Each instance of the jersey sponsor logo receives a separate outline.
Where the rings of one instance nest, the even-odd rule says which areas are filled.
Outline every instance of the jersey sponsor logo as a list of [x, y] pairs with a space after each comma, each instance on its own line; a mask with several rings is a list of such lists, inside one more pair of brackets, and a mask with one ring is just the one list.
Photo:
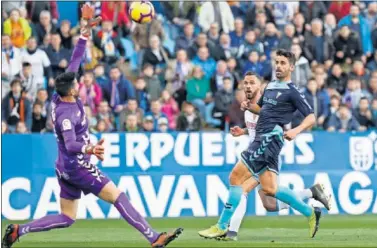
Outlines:
[[264, 101], [262, 102], [267, 103], [274, 105], [277, 105], [277, 101], [266, 97], [264, 95], [263, 100]]
[[63, 131], [70, 130], [72, 129], [72, 125], [70, 120], [68, 119], [64, 119], [62, 122]]

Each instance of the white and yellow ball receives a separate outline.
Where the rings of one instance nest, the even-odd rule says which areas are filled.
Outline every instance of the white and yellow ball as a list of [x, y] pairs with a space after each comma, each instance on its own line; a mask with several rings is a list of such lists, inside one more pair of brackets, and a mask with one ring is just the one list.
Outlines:
[[152, 3], [148, 1], [135, 1], [133, 2], [132, 2], [129, 8], [129, 14], [131, 18], [133, 21], [138, 23], [143, 24], [151, 22], [155, 15], [155, 11]]

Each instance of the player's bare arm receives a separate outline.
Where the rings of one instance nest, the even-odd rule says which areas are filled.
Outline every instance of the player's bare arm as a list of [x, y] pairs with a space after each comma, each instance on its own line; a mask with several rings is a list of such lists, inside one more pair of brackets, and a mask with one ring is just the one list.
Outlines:
[[232, 136], [237, 137], [244, 135], [247, 135], [248, 133], [248, 129], [246, 128], [242, 128], [238, 126], [236, 126], [231, 128], [230, 129], [230, 134], [231, 132]]
[[288, 140], [292, 140], [300, 133], [311, 127], [315, 124], [316, 120], [315, 115], [313, 114], [309, 114], [302, 122], [300, 125], [293, 129], [289, 130], [284, 133], [284, 138]]

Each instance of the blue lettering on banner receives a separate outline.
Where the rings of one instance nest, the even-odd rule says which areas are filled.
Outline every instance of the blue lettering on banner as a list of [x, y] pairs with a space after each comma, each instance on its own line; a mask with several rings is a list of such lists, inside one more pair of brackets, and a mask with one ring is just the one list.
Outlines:
[[[155, 133], [151, 134], [139, 133], [90, 135], [91, 142], [95, 143], [101, 138], [105, 138], [106, 154], [102, 164], [93, 156], [92, 161], [117, 184], [120, 189], [127, 193], [131, 201], [143, 216], [157, 217], [206, 216], [218, 216], [227, 197], [228, 175], [238, 159], [240, 152], [248, 146], [248, 136], [234, 138], [226, 133]], [[293, 141], [285, 143], [281, 153], [283, 165], [279, 183], [299, 190], [318, 182], [323, 183], [333, 196], [332, 208], [328, 214], [354, 214], [377, 213], [377, 181], [372, 179], [377, 179], [377, 133], [373, 131], [367, 133], [327, 133], [323, 132], [303, 133]], [[55, 177], [54, 165], [57, 154], [56, 141], [53, 135], [3, 135], [2, 182], [2, 218], [17, 220], [39, 218], [50, 213], [56, 213], [59, 209], [59, 186]], [[78, 213], [78, 219], [93, 218], [99, 219], [108, 218], [120, 218], [119, 214], [115, 208], [99, 200], [93, 195], [83, 196]], [[257, 194], [253, 191], [248, 199], [248, 206], [247, 215], [268, 215]], [[282, 210], [279, 215], [299, 214], [291, 210]], [[310, 204], [320, 204], [313, 201]], [[17, 146], [19, 149], [10, 149]], [[19, 155], [20, 150], [24, 153]]]

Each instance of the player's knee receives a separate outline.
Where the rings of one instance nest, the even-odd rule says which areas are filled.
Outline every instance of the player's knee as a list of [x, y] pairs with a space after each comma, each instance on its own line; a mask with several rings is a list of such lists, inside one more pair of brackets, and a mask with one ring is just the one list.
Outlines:
[[238, 174], [239, 173], [237, 173], [233, 171], [232, 172], [229, 177], [230, 186], [231, 185], [242, 185], [242, 183]]

